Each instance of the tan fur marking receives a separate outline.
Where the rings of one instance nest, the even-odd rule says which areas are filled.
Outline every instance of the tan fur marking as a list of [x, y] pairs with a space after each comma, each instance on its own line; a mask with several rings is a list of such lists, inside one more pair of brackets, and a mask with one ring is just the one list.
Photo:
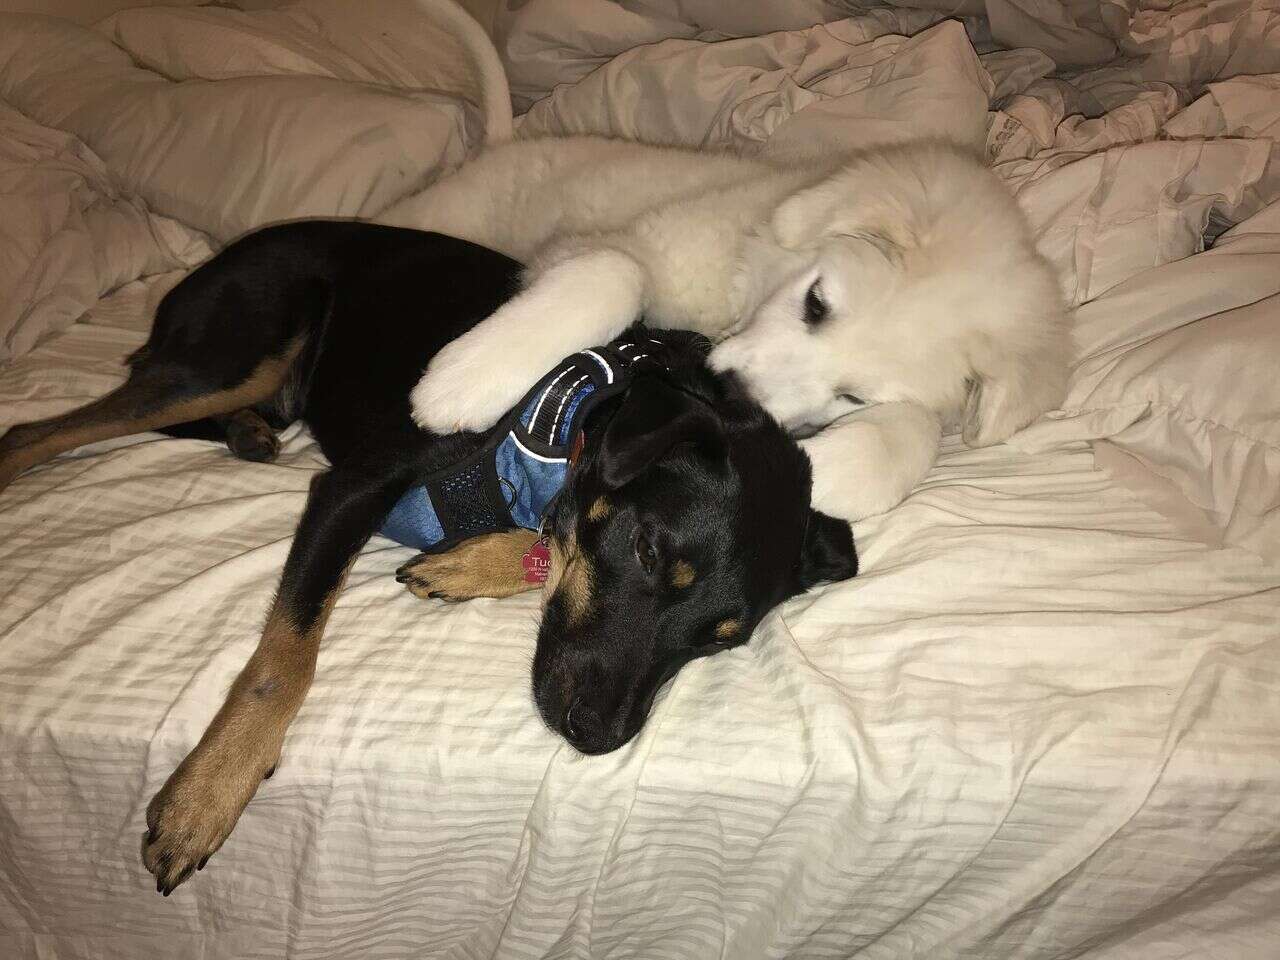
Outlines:
[[423, 599], [434, 593], [449, 601], [459, 601], [483, 597], [499, 598], [541, 588], [542, 583], [526, 581], [522, 557], [539, 538], [536, 532], [525, 530], [514, 530], [492, 533], [472, 538], [442, 554], [421, 554], [400, 568], [399, 573], [411, 593]]
[[737, 636], [741, 630], [741, 624], [739, 620], [735, 619], [727, 619], [720, 622], [715, 629], [715, 634], [718, 639], [724, 640], [728, 640]]
[[149, 386], [143, 373], [136, 373], [121, 387], [92, 403], [62, 415], [33, 423], [16, 425], [0, 438], [0, 490], [21, 473], [62, 453], [90, 443], [233, 412], [267, 399], [279, 388], [292, 364], [305, 345], [305, 338], [299, 338], [290, 344], [282, 356], [264, 360], [246, 380], [232, 388], [186, 399], [159, 402], [154, 409], [138, 412], [130, 408], [144, 397]]
[[277, 597], [256, 650], [234, 682], [226, 700], [196, 745], [148, 805], [147, 819], [150, 835], [143, 842], [143, 862], [162, 884], [176, 887], [202, 860], [220, 848], [265, 776], [276, 766], [287, 729], [306, 696], [313, 679], [321, 635], [347, 572], [327, 597], [314, 625], [301, 631], [291, 617], [288, 605]]
[[576, 547], [576, 541], [569, 540], [569, 550], [556, 536], [549, 536], [548, 545], [550, 556], [550, 565], [547, 579], [544, 584], [543, 603], [545, 604], [550, 597], [554, 595], [565, 570], [568, 558]]
[[693, 566], [684, 560], [678, 560], [671, 569], [670, 578], [671, 585], [679, 589], [686, 589], [696, 580], [696, 572]]
[[613, 513], [614, 505], [603, 495], [596, 498], [590, 507], [587, 516], [589, 521], [594, 522], [598, 522], [603, 520]]
[[594, 577], [590, 562], [578, 549], [576, 539], [572, 536], [563, 544], [553, 535], [549, 540], [551, 557], [550, 574], [544, 588], [544, 602], [554, 596], [563, 597], [568, 626], [574, 626], [587, 618], [593, 606]]

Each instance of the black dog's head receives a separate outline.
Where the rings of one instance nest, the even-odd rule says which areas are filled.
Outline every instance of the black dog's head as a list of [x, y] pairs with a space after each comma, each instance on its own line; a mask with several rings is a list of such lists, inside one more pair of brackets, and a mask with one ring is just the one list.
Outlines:
[[732, 375], [712, 376], [695, 350], [667, 372], [639, 374], [626, 394], [593, 416], [584, 447], [547, 521], [552, 560], [533, 668], [534, 697], [545, 722], [584, 754], [608, 753], [629, 741], [642, 727], [658, 689], [686, 663], [747, 642], [757, 624], [773, 606], [819, 582], [852, 577], [858, 567], [849, 525], [810, 509], [811, 468], [805, 453], [747, 394]]

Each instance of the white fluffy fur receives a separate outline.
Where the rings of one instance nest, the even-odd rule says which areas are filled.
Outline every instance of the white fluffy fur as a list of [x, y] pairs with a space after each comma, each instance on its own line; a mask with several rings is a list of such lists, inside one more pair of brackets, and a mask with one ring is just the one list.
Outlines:
[[[793, 430], [823, 430], [804, 442], [815, 465], [815, 507], [852, 520], [890, 508], [904, 497], [933, 463], [942, 426], [959, 426], [972, 445], [998, 443], [1061, 400], [1068, 348], [1061, 293], [1014, 200], [978, 158], [945, 143], [920, 143], [780, 167], [758, 159], [583, 137], [510, 143], [490, 150], [426, 192], [388, 212], [383, 221], [462, 236], [531, 263], [523, 292], [435, 358], [412, 395], [414, 418], [436, 431], [490, 427], [544, 371], [567, 353], [615, 337], [642, 309], [651, 324], [698, 330], [719, 341], [712, 365], [737, 371], [768, 410]], [[828, 311], [821, 323], [806, 324], [804, 302], [815, 281]]]

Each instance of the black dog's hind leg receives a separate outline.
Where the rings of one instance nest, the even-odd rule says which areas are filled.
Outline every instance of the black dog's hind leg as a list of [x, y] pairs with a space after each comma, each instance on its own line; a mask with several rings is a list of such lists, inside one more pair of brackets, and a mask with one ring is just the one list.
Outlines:
[[267, 357], [256, 364], [247, 375], [228, 385], [204, 386], [198, 372], [176, 363], [138, 359], [125, 384], [94, 402], [63, 415], [31, 423], [14, 425], [0, 439], [0, 492], [19, 474], [64, 452], [89, 443], [234, 413], [271, 398], [282, 386], [305, 342], [301, 337], [277, 355]]
[[412, 470], [402, 465], [377, 469], [338, 467], [316, 476], [287, 560], [278, 592], [257, 648], [233, 684], [224, 703], [199, 741], [148, 805], [143, 861], [157, 879], [157, 890], [167, 894], [203, 864], [224, 842], [263, 778], [273, 773], [285, 734], [311, 686], [324, 626], [352, 561], [414, 479]]
[[280, 441], [275, 431], [262, 416], [252, 409], [243, 409], [229, 416], [226, 421], [227, 444], [232, 453], [240, 459], [255, 462], [269, 462], [275, 460], [280, 450]]
[[279, 440], [275, 430], [261, 414], [249, 407], [225, 416], [210, 417], [160, 428], [160, 432], [177, 438], [219, 441], [225, 442], [233, 454], [241, 459], [256, 462], [269, 462], [275, 460], [280, 450]]

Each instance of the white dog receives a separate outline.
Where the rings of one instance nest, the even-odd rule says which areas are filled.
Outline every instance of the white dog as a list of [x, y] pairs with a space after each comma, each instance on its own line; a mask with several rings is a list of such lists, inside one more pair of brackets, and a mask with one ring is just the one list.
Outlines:
[[980, 159], [950, 144], [923, 142], [796, 164], [587, 137], [513, 142], [490, 150], [438, 184], [387, 212], [384, 222], [451, 233], [530, 262], [525, 289], [486, 321], [438, 353], [412, 395], [413, 416], [422, 427], [442, 432], [489, 427], [565, 354], [613, 338], [642, 312], [653, 325], [694, 329], [720, 342], [710, 357], [714, 367], [738, 371], [760, 402], [787, 427], [805, 435], [815, 474], [814, 506], [851, 521], [895, 506], [930, 469], [943, 427], [960, 426], [971, 446], [997, 443], [1061, 401], [1069, 340], [1061, 292], [1015, 201]]

